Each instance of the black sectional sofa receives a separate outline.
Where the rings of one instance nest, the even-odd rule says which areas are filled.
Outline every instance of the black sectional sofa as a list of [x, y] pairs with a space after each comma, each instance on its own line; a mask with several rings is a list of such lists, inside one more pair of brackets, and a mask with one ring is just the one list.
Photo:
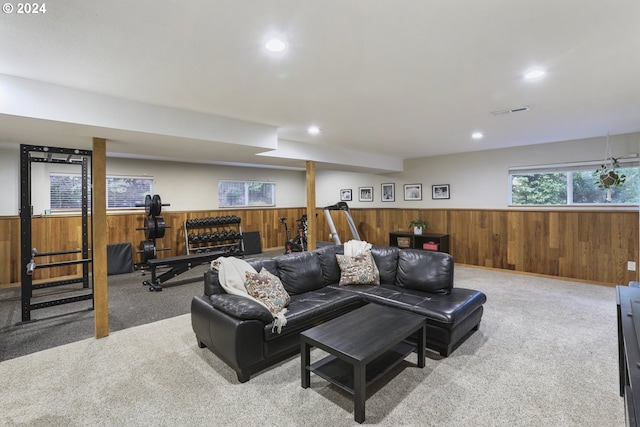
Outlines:
[[299, 332], [369, 303], [384, 304], [426, 316], [427, 330], [427, 347], [437, 351], [443, 356], [448, 356], [466, 337], [479, 328], [486, 296], [480, 291], [454, 287], [454, 259], [447, 253], [388, 247], [373, 247], [371, 252], [380, 274], [380, 285], [360, 285], [338, 286], [341, 272], [335, 254], [343, 254], [343, 245], [330, 245], [313, 251], [288, 254], [273, 258], [258, 258], [247, 261], [259, 272], [263, 267], [278, 276], [291, 298], [286, 315], [287, 323], [279, 334], [273, 330], [273, 316], [264, 306], [241, 296], [227, 294], [219, 284], [217, 270], [211, 268], [204, 274], [204, 295], [194, 297], [191, 306], [192, 326], [200, 348], [207, 347], [235, 371], [240, 382], [248, 381], [251, 375], [291, 355], [300, 350]]

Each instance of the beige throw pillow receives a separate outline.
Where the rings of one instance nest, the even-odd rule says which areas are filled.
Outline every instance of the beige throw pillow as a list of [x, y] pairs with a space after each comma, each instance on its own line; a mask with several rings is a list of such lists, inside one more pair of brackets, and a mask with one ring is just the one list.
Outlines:
[[341, 271], [341, 275], [339, 283], [340, 286], [358, 284], [379, 285], [380, 283], [379, 272], [370, 251], [368, 251], [362, 254], [354, 256], [349, 256], [337, 254], [336, 257]]
[[264, 303], [272, 314], [276, 315], [290, 303], [290, 296], [283, 286], [279, 278], [271, 273], [263, 267], [261, 271], [257, 274], [249, 272], [246, 273], [245, 288], [250, 295]]

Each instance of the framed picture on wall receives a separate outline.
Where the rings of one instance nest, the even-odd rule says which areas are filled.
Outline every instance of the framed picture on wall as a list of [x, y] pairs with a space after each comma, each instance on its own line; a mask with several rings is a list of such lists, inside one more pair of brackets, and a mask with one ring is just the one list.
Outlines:
[[395, 184], [393, 183], [385, 183], [381, 184], [381, 200], [384, 202], [394, 202], [395, 200]]
[[373, 187], [359, 187], [359, 201], [364, 202], [372, 202], [373, 200]]
[[404, 200], [409, 201], [417, 201], [422, 200], [422, 184], [404, 184]]
[[450, 188], [449, 184], [440, 184], [438, 185], [432, 185], [432, 199], [449, 199], [450, 197]]
[[351, 201], [352, 199], [352, 189], [341, 189], [340, 192], [340, 201]]

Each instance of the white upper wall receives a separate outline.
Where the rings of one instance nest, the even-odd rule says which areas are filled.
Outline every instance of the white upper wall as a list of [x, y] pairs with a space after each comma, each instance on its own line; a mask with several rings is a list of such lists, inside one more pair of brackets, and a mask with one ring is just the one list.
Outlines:
[[[460, 208], [503, 209], [508, 208], [508, 198], [509, 192], [508, 169], [512, 167], [587, 161], [601, 161], [605, 158], [606, 137], [593, 138], [504, 149], [482, 151], [408, 160], [404, 161], [404, 172], [384, 175], [378, 175], [325, 171], [319, 172], [316, 181], [317, 206], [336, 203], [339, 199], [340, 189], [351, 188], [353, 193], [353, 201], [348, 203], [350, 207], [423, 208]], [[613, 157], [623, 157], [640, 153], [640, 133], [610, 136]], [[404, 201], [403, 185], [415, 183], [422, 184], [423, 192], [421, 201]], [[450, 199], [439, 199], [433, 200], [431, 196], [432, 185], [450, 184]], [[380, 196], [382, 183], [395, 183], [395, 202], [382, 202]], [[374, 186], [374, 202], [358, 202], [358, 188]]]
[[19, 183], [20, 161], [19, 150], [15, 149], [0, 149], [0, 181], [2, 184], [0, 187], [0, 216], [10, 216], [19, 214], [20, 198]]
[[[405, 172], [382, 175], [323, 170], [317, 170], [316, 183], [316, 206], [321, 207], [340, 202], [340, 189], [352, 189], [353, 199], [348, 203], [351, 208], [459, 208], [508, 209], [508, 167], [604, 160], [606, 137], [579, 140], [417, 159], [405, 161]], [[107, 158], [107, 173], [117, 175], [153, 176], [155, 180], [155, 192], [161, 195], [163, 202], [172, 204], [166, 210], [204, 210], [217, 209], [217, 184], [220, 179], [262, 180], [276, 183], [276, 203], [279, 208], [306, 206], [305, 173], [298, 171], [236, 167], [133, 159]], [[3, 184], [0, 190], [0, 216], [17, 215], [19, 210], [19, 149], [0, 149], [0, 180]], [[59, 165], [46, 165], [38, 171], [35, 167], [32, 173], [32, 200], [35, 214], [41, 214], [48, 206], [48, 173], [60, 169]], [[613, 157], [624, 157], [640, 152], [640, 133], [610, 136]], [[404, 201], [403, 184], [423, 184], [422, 201]], [[430, 187], [435, 184], [450, 184], [450, 199], [432, 200]], [[381, 202], [381, 187], [382, 183], [395, 183], [395, 202]], [[374, 187], [373, 202], [359, 202], [358, 195], [359, 187]]]
[[[172, 206], [163, 207], [163, 211], [193, 211], [218, 209], [217, 187], [219, 180], [256, 180], [276, 183], [276, 205], [281, 208], [305, 206], [306, 202], [305, 173], [298, 171], [256, 168], [245, 168], [225, 166], [116, 158], [107, 158], [107, 175], [148, 176], [154, 177], [154, 192], [162, 197], [163, 203], [168, 203]], [[4, 183], [0, 189], [0, 199], [4, 201], [0, 206], [0, 216], [18, 215], [20, 206], [20, 158], [18, 149], [0, 149], [0, 182]], [[60, 164], [33, 163], [31, 174], [32, 202], [34, 215], [43, 214], [45, 210], [50, 208], [49, 197], [49, 172], [65, 172], [80, 173], [80, 167]]]

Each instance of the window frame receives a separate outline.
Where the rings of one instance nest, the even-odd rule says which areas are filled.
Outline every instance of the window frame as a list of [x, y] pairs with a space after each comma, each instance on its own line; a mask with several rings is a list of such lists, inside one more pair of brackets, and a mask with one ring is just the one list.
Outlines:
[[[577, 203], [573, 202], [573, 172], [595, 171], [604, 163], [604, 159], [597, 161], [588, 161], [540, 165], [518, 166], [509, 167], [507, 176], [508, 196], [508, 206], [515, 208], [602, 208], [610, 207], [625, 208], [638, 208], [640, 203], [613, 203], [605, 202], [583, 203]], [[513, 175], [525, 175], [527, 174], [563, 173], [567, 173], [567, 203], [563, 204], [513, 204]], [[640, 172], [640, 159], [636, 157], [631, 158], [618, 158], [620, 168], [638, 168]]]
[[[277, 187], [275, 182], [264, 180], [248, 180], [226, 179], [219, 179], [217, 188], [218, 196], [218, 209], [242, 209], [258, 207], [276, 207], [276, 193]], [[258, 203], [252, 202], [249, 198], [250, 191], [249, 186], [256, 184], [265, 184], [272, 187], [271, 194], [272, 203]], [[240, 182], [244, 188], [243, 194], [244, 204], [235, 204], [227, 205], [222, 203], [226, 195], [222, 194], [228, 190], [221, 187], [226, 184], [239, 184]]]
[[[131, 210], [138, 210], [145, 208], [139, 204], [144, 202], [144, 196], [140, 200], [132, 201], [135, 205], [122, 207], [114, 206], [110, 207], [109, 204], [110, 199], [109, 194], [110, 180], [119, 179], [136, 179], [150, 181], [150, 190], [147, 194], [154, 194], [153, 189], [155, 185], [155, 178], [151, 176], [122, 175], [110, 174], [106, 176], [107, 183], [106, 181], [106, 205], [108, 211]], [[53, 201], [51, 197], [52, 193], [51, 176], [81, 177], [81, 173], [69, 172], [63, 172], [51, 171], [49, 174], [49, 206], [52, 213], [56, 212], [61, 213], [76, 212], [80, 210], [80, 208], [71, 207], [55, 208], [53, 206]], [[88, 195], [89, 205], [91, 205], [92, 190], [91, 177], [89, 177]]]

